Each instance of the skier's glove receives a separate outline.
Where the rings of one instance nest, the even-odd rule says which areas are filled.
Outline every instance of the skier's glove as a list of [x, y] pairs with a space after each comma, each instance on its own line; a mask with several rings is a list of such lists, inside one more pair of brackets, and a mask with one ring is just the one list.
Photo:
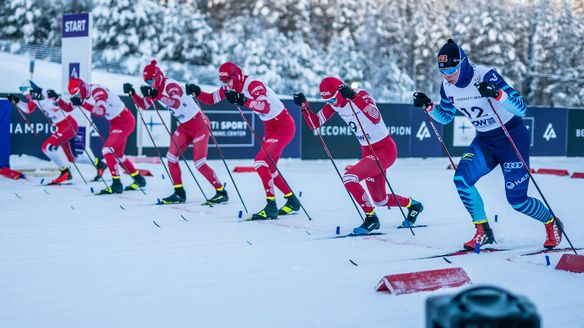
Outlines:
[[432, 102], [430, 98], [424, 93], [420, 92], [415, 92], [413, 95], [413, 103], [415, 107], [419, 107], [424, 109], [424, 110], [428, 111], [429, 108], [431, 108]]
[[50, 89], [47, 90], [47, 95], [49, 99], [56, 100], [60, 97], [59, 96], [54, 90]]
[[233, 104], [237, 104], [236, 103], [243, 106], [247, 100], [247, 98], [241, 93], [237, 93], [236, 91], [230, 90], [226, 90], [225, 93], [225, 95], [228, 101]]
[[483, 82], [474, 83], [477, 88], [481, 96], [484, 97], [496, 98], [499, 96], [500, 90], [493, 84], [489, 82]]
[[197, 85], [193, 83], [187, 83], [185, 86], [185, 90], [186, 94], [190, 96], [190, 95], [194, 94], [196, 98], [197, 97], [199, 96], [201, 92], [201, 88]]
[[132, 84], [128, 83], [124, 83], [123, 86], [123, 92], [130, 95], [131, 96], [135, 94], [136, 94], [136, 92]]
[[357, 95], [355, 91], [349, 86], [343, 84], [339, 86], [338, 90], [342, 96], [346, 99], [348, 99], [353, 100], [356, 96]]
[[152, 99], [156, 99], [158, 95], [158, 90], [146, 85], [144, 85], [140, 87], [142, 93], [144, 97], [151, 97]]
[[301, 110], [304, 111], [306, 109], [304, 105], [305, 104], [307, 100], [304, 94], [302, 93], [294, 93], [293, 96], [294, 103], [299, 106], [300, 106]]
[[20, 99], [14, 95], [12, 94], [11, 94], [7, 96], [7, 99], [12, 103], [15, 105], [20, 101]]
[[70, 98], [71, 103], [75, 106], [81, 106], [83, 104], [83, 100], [77, 96], [75, 96]]

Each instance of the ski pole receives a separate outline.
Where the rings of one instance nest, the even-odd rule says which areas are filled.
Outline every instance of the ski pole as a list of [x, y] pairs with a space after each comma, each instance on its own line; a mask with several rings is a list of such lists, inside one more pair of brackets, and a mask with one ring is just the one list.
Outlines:
[[350, 99], [347, 100], [362, 132], [370, 150], [371, 151], [380, 170], [386, 182], [395, 201], [400, 211], [412, 234], [412, 235], [416, 236], [414, 232], [401, 205], [400, 205], [396, 195], [388, 179], [385, 171], [381, 165], [377, 156], [363, 127]]
[[157, 153], [163, 167], [169, 177], [170, 182], [174, 185], [174, 182], [170, 173], [169, 170], [164, 162], [160, 151], [146, 123], [141, 112], [141, 110], [137, 105], [136, 108], [141, 121], [142, 122], [155, 149]]
[[199, 101], [194, 96], [193, 98], [197, 104], [200, 108], [202, 117], [209, 131], [211, 137], [220, 156], [231, 181], [232, 182], [246, 213], [249, 213], [235, 181], [227, 164], [223, 153], [221, 148], [218, 143], [216, 138], [213, 133], [210, 125], [205, 114], [203, 113], [201, 105]]
[[[318, 129], [319, 128], [315, 128], [315, 132], [319, 139], [324, 149], [334, 168], [342, 184], [343, 180], [342, 176], [325, 142]], [[364, 220], [363, 216], [358, 206], [349, 191], [345, 188], [343, 184], [343, 187], [346, 191], [360, 217], [363, 222]], [[316, 127], [309, 113], [306, 117], [308, 118], [312, 127]], [[305, 106], [307, 107], [303, 110], [310, 110], [307, 103], [302, 105]]]
[[[52, 123], [45, 112], [44, 108], [43, 107], [38, 100], [37, 104], [45, 119], [48, 123], [52, 125]], [[86, 185], [88, 184], [86, 180], [82, 174], [75, 161], [70, 162], [72, 163], [76, 170], [79, 174], [83, 181]], [[58, 132], [54, 134], [56, 135], [61, 146], [62, 147], [64, 147], [64, 143], [60, 136], [59, 137]], [[67, 117], [65, 117], [65, 119], [69, 125], [69, 126], [72, 130], [72, 127], [70, 123], [67, 119]]]
[[523, 157], [520, 153], [516, 145], [510, 135], [507, 129], [501, 119], [498, 113], [495, 109], [491, 101], [491, 99], [487, 98], [488, 103], [495, 114], [507, 138], [512, 146], [518, 157], [522, 163], [523, 167], [529, 176], [529, 177], [535, 186], [538, 192], [542, 198], [545, 204], [556, 221], [557, 219], [560, 224], [557, 225], [560, 230], [565, 237], [573, 251], [577, 256], [578, 254], [575, 248], [568, 237], [564, 229], [561, 221], [554, 213], [543, 193], [539, 187], [532, 174]]
[[455, 169], [456, 171], [457, 166], [454, 162], [440, 134], [428, 112], [426, 110], [422, 109], [426, 116], [428, 121], [430, 124], [433, 130], [435, 135], [440, 143], [450, 162], [454, 170]]
[[161, 122], [165, 129], [169, 135], [171, 142], [171, 146], [174, 146], [179, 151], [180, 157], [187, 168], [187, 169], [201, 192], [206, 202], [209, 203], [210, 201], [206, 195], [202, 187], [188, 164], [183, 152], [173, 140], [172, 138], [172, 134], [170, 130], [164, 121], [155, 104], [151, 104], [160, 119]]
[[[258, 137], [253, 128], [249, 122], [245, 117], [243, 112], [239, 106], [240, 105], [234, 104], [244, 120], [248, 128], [253, 135], [256, 140], [260, 145], [261, 149], [266, 153], [270, 161], [289, 189], [292, 190], [292, 189], [287, 181], [281, 173], [272, 157], [269, 153], [265, 148], [260, 138]], [[301, 202], [300, 206], [305, 214], [309, 220], [313, 220], [312, 219], [305, 209]]]
[[[22, 112], [19, 107], [15, 105], [16, 108], [20, 115], [25, 121], [28, 125], [32, 126], [32, 122], [31, 124], [30, 122]], [[86, 180], [81, 173], [80, 169], [78, 167], [75, 162], [72, 162], [77, 171], [81, 177], [83, 181], [86, 185], [88, 184]], [[32, 129], [32, 130], [34, 134], [41, 142], [42, 143], [44, 142], [42, 138], [39, 136], [35, 129]], [[59, 136], [57, 136], [59, 140], [59, 142], [63, 147], [63, 144]], [[49, 120], [49, 124], [53, 125], [51, 124]]]
[[[84, 109], [79, 106], [74, 106], [77, 107], [82, 114], [86, 119], [88, 122], [98, 135], [100, 139], [101, 139], [105, 147], [106, 141], [102, 135], [93, 122], [87, 115], [88, 114], [84, 113]], [[119, 157], [110, 146], [107, 146], [110, 151], [114, 156], [120, 165], [123, 166], [123, 164]], [[147, 195], [142, 187], [138, 185], [139, 188], [144, 195]], [[125, 169], [127, 171], [128, 171], [126, 167]]]

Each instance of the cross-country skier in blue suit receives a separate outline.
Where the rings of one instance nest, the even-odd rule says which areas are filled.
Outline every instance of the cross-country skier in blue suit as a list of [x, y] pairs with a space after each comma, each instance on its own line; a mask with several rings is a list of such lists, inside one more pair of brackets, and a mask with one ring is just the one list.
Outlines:
[[473, 250], [476, 243], [483, 245], [495, 242], [494, 234], [489, 225], [481, 196], [474, 185], [478, 180], [499, 165], [503, 172], [507, 200], [514, 209], [545, 224], [547, 238], [544, 244], [545, 248], [555, 248], [561, 241], [560, 221], [555, 219], [547, 208], [540, 200], [527, 196], [529, 177], [500, 124], [488, 101], [490, 99], [493, 106], [499, 115], [525, 161], [529, 166], [530, 137], [521, 117], [526, 115], [526, 103], [517, 91], [504, 81], [494, 68], [471, 64], [464, 51], [450, 38], [437, 55], [439, 69], [443, 77], [440, 93], [441, 97], [439, 104], [435, 105], [426, 94], [419, 92], [414, 93], [414, 105], [427, 111], [434, 120], [443, 124], [451, 123], [457, 109], [471, 121], [478, 133], [461, 158], [454, 176], [454, 181], [460, 197], [475, 224], [476, 232], [473, 238], [464, 244], [465, 249]]

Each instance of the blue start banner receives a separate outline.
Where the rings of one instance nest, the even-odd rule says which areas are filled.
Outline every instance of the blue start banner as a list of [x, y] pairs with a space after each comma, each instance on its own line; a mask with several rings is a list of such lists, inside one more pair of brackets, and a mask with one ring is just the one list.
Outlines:
[[79, 13], [77, 14], [67, 14], [63, 15], [62, 24], [62, 38], [79, 37], [84, 37], [89, 36], [89, 13]]

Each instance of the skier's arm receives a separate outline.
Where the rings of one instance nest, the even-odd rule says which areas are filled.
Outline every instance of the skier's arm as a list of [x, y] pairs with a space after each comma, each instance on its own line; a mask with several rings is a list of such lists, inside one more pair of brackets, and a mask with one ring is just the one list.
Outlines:
[[441, 99], [439, 105], [434, 105], [434, 103], [431, 103], [429, 108], [426, 109], [430, 116], [436, 121], [442, 124], [447, 124], [451, 122], [454, 118], [456, 111], [456, 109], [446, 95], [442, 85], [440, 91]]
[[225, 92], [224, 87], [220, 87], [220, 88], [212, 93], [209, 93], [202, 91], [200, 93], [197, 97], [199, 99], [204, 103], [210, 105], [218, 103], [224, 99], [225, 99]]
[[57, 102], [58, 106], [63, 110], [67, 112], [71, 112], [74, 109], [71, 103], [66, 101], [61, 97], [57, 100]]
[[93, 114], [97, 116], [105, 116], [107, 106], [106, 101], [109, 95], [105, 89], [101, 88], [97, 88], [92, 91], [92, 96], [95, 101], [95, 106], [86, 101], [82, 105], [83, 108], [89, 111]]
[[312, 130], [314, 130], [321, 126], [325, 124], [328, 119], [333, 116], [335, 112], [330, 105], [326, 104], [321, 110], [318, 114], [312, 112], [310, 108], [307, 100], [303, 93], [295, 93], [293, 96], [293, 100], [295, 104], [299, 106], [302, 113], [308, 126]]
[[244, 106], [250, 109], [255, 112], [262, 114], [267, 114], [270, 110], [270, 104], [267, 97], [267, 93], [265, 85], [259, 81], [254, 81], [249, 84], [248, 90], [253, 98], [247, 100]]
[[518, 92], [514, 89], [497, 73], [495, 69], [492, 69], [484, 75], [483, 82], [492, 83], [498, 91], [498, 93], [494, 99], [501, 103], [506, 110], [515, 115], [522, 117], [526, 116], [526, 104], [524, 99], [520, 96]]
[[152, 102], [147, 100], [149, 98], [143, 98], [140, 96], [135, 92], [134, 92], [130, 94], [130, 95], [137, 107], [143, 110], [145, 110], [151, 107], [152, 106]]
[[381, 120], [381, 116], [376, 104], [373, 99], [368, 92], [362, 90], [357, 93], [356, 97], [352, 100], [356, 106], [360, 109], [369, 120], [375, 124], [379, 123]]
[[28, 103], [20, 102], [16, 103], [16, 106], [23, 112], [27, 114], [29, 114], [33, 113], [37, 106], [35, 102], [34, 101], [29, 99]]

